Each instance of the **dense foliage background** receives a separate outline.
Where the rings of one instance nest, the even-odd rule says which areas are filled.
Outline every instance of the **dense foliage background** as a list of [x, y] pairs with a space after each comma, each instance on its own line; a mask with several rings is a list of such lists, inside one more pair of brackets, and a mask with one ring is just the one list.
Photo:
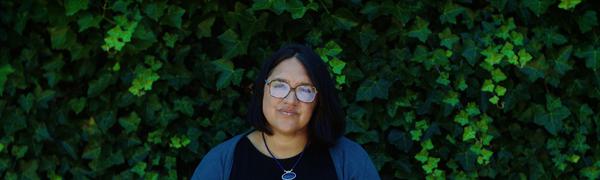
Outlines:
[[589, 0], [459, 0], [451, 1], [423, 0], [386, 1], [278, 0], [237, 1], [223, 0], [179, 1], [105, 0], [21, 0], [0, 2], [0, 178], [5, 179], [104, 179], [108, 178], [183, 179], [189, 178], [200, 159], [211, 147], [249, 128], [243, 121], [252, 82], [262, 61], [284, 43], [299, 42], [313, 46], [331, 67], [347, 116], [347, 136], [362, 144], [370, 154], [383, 179], [404, 178], [433, 178], [468, 179], [485, 177], [505, 179], [598, 179], [600, 175], [600, 40], [598, 22], [599, 1]]

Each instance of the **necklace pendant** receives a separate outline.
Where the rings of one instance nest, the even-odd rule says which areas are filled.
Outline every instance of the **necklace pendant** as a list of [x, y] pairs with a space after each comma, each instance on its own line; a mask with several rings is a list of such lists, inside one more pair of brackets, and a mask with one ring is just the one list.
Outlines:
[[283, 180], [294, 180], [292, 179], [296, 178], [296, 174], [290, 170], [291, 171], [285, 171], [284, 175], [283, 173], [282, 176], [281, 175], [282, 179]]

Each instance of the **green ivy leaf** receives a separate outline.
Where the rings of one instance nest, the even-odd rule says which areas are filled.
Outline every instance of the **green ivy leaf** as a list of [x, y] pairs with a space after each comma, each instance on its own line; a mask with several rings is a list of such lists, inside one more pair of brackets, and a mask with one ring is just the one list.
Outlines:
[[365, 52], [367, 51], [371, 42], [376, 40], [378, 36], [376, 32], [371, 26], [372, 25], [362, 26], [360, 33], [359, 31], [358, 39], [359, 43], [361, 49]]
[[115, 4], [112, 4], [112, 10], [123, 13], [127, 13], [128, 12], [128, 8], [127, 7], [134, 1], [128, 0], [118, 0], [113, 3]]
[[416, 128], [420, 130], [427, 130], [429, 127], [426, 120], [423, 120], [416, 122], [415, 127]]
[[489, 47], [487, 48], [480, 53], [486, 57], [484, 60], [486, 62], [490, 65], [494, 65], [500, 63], [504, 56], [496, 51], [498, 51], [498, 48], [495, 48]]
[[520, 66], [522, 69], [532, 58], [532, 57], [525, 49], [521, 49], [518, 53]]
[[594, 115], [594, 111], [590, 108], [588, 104], [582, 104], [576, 114], [580, 120], [581, 121], [585, 120], [583, 119], [588, 119], [593, 113]]
[[476, 103], [472, 102], [469, 102], [466, 109], [467, 114], [472, 117], [475, 116], [479, 115], [480, 113], [480, 112], [479, 108]]
[[51, 47], [54, 49], [67, 49], [71, 47], [75, 42], [76, 37], [74, 33], [72, 32], [68, 26], [60, 26], [58, 27], [52, 27], [48, 28], [48, 30], [50, 34], [51, 43]]
[[217, 60], [212, 62], [212, 63], [217, 69], [220, 73], [216, 84], [217, 90], [219, 90], [226, 87], [230, 84], [231, 80], [232, 79], [235, 72], [233, 63], [229, 60], [225, 59], [221, 59]]
[[470, 65], [475, 65], [475, 64], [478, 59], [478, 55], [479, 55], [481, 50], [476, 46], [474, 41], [469, 39], [465, 39], [467, 40], [463, 40], [463, 51], [461, 54], [467, 61]]
[[553, 135], [557, 135], [557, 133], [563, 129], [563, 120], [570, 116], [570, 112], [568, 108], [563, 106], [559, 98], [555, 98], [549, 95], [546, 96], [547, 103], [546, 107], [546, 111], [542, 110], [537, 110], [534, 120], [536, 124], [544, 126], [547, 131]]
[[468, 88], [468, 84], [467, 84], [465, 79], [464, 76], [459, 76], [455, 82], [455, 86], [458, 90], [463, 91], [467, 89]]
[[137, 129], [141, 120], [139, 116], [138, 116], [136, 112], [132, 112], [129, 116], [122, 118], [124, 117], [118, 119], [119, 124], [124, 128], [126, 133], [128, 133], [135, 132]]
[[204, 20], [200, 23], [198, 24], [196, 34], [198, 38], [209, 37], [213, 36], [212, 35], [212, 27], [215, 21], [215, 17], [211, 17], [209, 18]]
[[422, 135], [422, 131], [420, 130], [411, 130], [410, 132], [411, 136], [411, 140], [415, 141], [419, 141]]
[[329, 65], [330, 65], [334, 74], [342, 74], [342, 70], [343, 70], [346, 64], [344, 61], [342, 61], [337, 58], [333, 58], [330, 62], [329, 60]]
[[13, 145], [11, 151], [11, 155], [16, 159], [20, 159], [28, 152], [29, 148], [27, 145]]
[[423, 149], [427, 150], [431, 150], [435, 147], [434, 146], [432, 142], [431, 139], [429, 139], [425, 140], [423, 143], [422, 141], [421, 147], [422, 145]]
[[495, 89], [496, 95], [499, 96], [504, 96], [507, 90], [506, 88], [500, 85], [497, 85]]
[[491, 102], [491, 103], [496, 105], [498, 103], [499, 99], [499, 97], [495, 95], [493, 97], [489, 98], [489, 102]]
[[350, 30], [359, 24], [355, 21], [353, 17], [353, 12], [345, 8], [340, 8], [335, 12], [333, 16], [332, 16], [336, 23], [335, 23], [337, 28], [344, 30]]
[[510, 32], [516, 28], [515, 23], [514, 25], [514, 20], [513, 18], [509, 18], [506, 22], [506, 23], [501, 26], [497, 31], [495, 34], [495, 36], [504, 40], [508, 39], [510, 36]]
[[460, 103], [459, 98], [459, 93], [458, 93], [454, 91], [449, 91], [445, 97], [444, 96], [443, 102], [449, 105], [454, 107]]
[[138, 65], [135, 69], [135, 77], [130, 88], [129, 87], [129, 92], [137, 96], [142, 96], [146, 93], [144, 92], [147, 91], [152, 90], [152, 84], [160, 78], [160, 76], [154, 71], [150, 68], [146, 68]]
[[513, 52], [513, 47], [514, 47], [511, 43], [507, 42], [505, 44], [500, 51], [504, 56], [505, 57], [507, 58], [509, 63], [515, 65], [519, 64], [518, 63], [518, 58], [514, 51]]
[[493, 93], [495, 86], [490, 79], [486, 79], [483, 84], [481, 90], [484, 92], [489, 92]]
[[595, 71], [599, 69], [600, 67], [600, 50], [599, 48], [595, 48], [591, 46], [589, 46], [587, 47], [582, 49], [578, 49], [575, 54], [577, 57], [585, 59], [586, 61], [585, 60], [586, 67], [591, 69]]
[[379, 141], [379, 134], [378, 132], [374, 130], [370, 130], [370, 131], [365, 132], [359, 135], [359, 136], [357, 139], [357, 143], [362, 144], [370, 143], [371, 142], [378, 143]]
[[273, 4], [270, 7], [272, 11], [276, 13], [278, 15], [282, 14], [287, 8], [287, 1], [280, 1], [272, 0], [268, 0], [270, 4]]
[[77, 114], [78, 114], [82, 111], [86, 104], [86, 98], [80, 97], [82, 98], [74, 98], [70, 100], [69, 101], [68, 103], [72, 110]]
[[[324, 51], [324, 55], [330, 56], [331, 57], [335, 57], [343, 51], [343, 49], [334, 41], [329, 41], [329, 42], [325, 44]], [[323, 56], [322, 54], [321, 56]]]
[[35, 98], [32, 93], [27, 93], [27, 95], [24, 94], [20, 96], [18, 101], [20, 106], [25, 112], [29, 112], [31, 109], [33, 105]]
[[512, 31], [511, 34], [511, 41], [512, 41], [514, 45], [519, 46], [525, 45], [524, 44], [524, 38], [523, 34], [520, 33], [516, 31]]
[[81, 10], [84, 10], [88, 8], [89, 0], [65, 0], [64, 4], [65, 4], [66, 15], [69, 16], [70, 16], [76, 13]]
[[447, 27], [445, 30], [438, 34], [438, 36], [440, 39], [440, 44], [445, 47], [449, 49], [452, 49], [453, 45], [457, 42], [459, 41], [459, 37], [451, 32], [450, 28]]
[[145, 170], [147, 166], [148, 165], [144, 162], [137, 162], [131, 170], [133, 172], [137, 174], [141, 177], [143, 177], [145, 174]]
[[462, 7], [453, 3], [449, 2], [445, 4], [443, 8], [442, 13], [440, 16], [440, 19], [441, 23], [447, 23], [456, 24], [456, 16], [458, 16], [460, 14], [465, 12], [465, 9]]
[[554, 68], [559, 74], [564, 75], [566, 72], [571, 70], [572, 68], [572, 66], [568, 62], [570, 58], [572, 53], [573, 47], [572, 45], [568, 45], [570, 46], [563, 47], [559, 52], [558, 58], [554, 61]]
[[415, 155], [415, 159], [416, 159], [422, 163], [425, 163], [427, 161], [428, 157], [428, 151], [424, 149], [423, 148], [420, 152]]
[[449, 85], [450, 81], [449, 78], [449, 74], [446, 72], [441, 72], [437, 79], [436, 78], [436, 82], [445, 86]]
[[82, 159], [96, 159], [100, 156], [102, 148], [101, 146], [96, 143], [93, 143], [89, 144], [84, 148], [82, 156]]
[[87, 95], [90, 97], [96, 96], [96, 95], [100, 94], [100, 92], [104, 91], [111, 83], [112, 78], [112, 74], [108, 73], [102, 73], [98, 79], [90, 81], [89, 85], [88, 83]]
[[163, 39], [164, 40], [167, 47], [169, 47], [174, 48], [175, 44], [176, 40], [177, 42], [178, 36], [177, 34], [171, 34], [167, 32], [167, 33], [164, 34]]
[[218, 36], [218, 38], [220, 42], [223, 46], [224, 47], [224, 51], [223, 58], [226, 59], [230, 59], [236, 56], [246, 54], [248, 42], [247, 41], [239, 40], [238, 34], [231, 29], [229, 29], [222, 34]]
[[553, 0], [529, 0], [527, 1], [522, 1], [523, 6], [524, 6], [530, 9], [536, 16], [540, 17], [540, 15], [544, 14], [548, 8], [550, 6], [553, 4]]
[[144, 13], [153, 20], [158, 22], [161, 17], [163, 16], [164, 12], [167, 7], [166, 1], [164, 2], [156, 2], [148, 3], [144, 8]]
[[506, 75], [499, 69], [494, 69], [494, 71], [492, 71], [492, 79], [497, 83], [507, 79]]
[[6, 82], [8, 75], [9, 75], [16, 71], [13, 68], [10, 64], [5, 64], [1, 66], [0, 67], [0, 95], [2, 95], [4, 90], [4, 86]]
[[467, 141], [475, 138], [476, 136], [476, 130], [471, 126], [466, 126], [465, 128], [464, 126], [463, 133], [462, 137], [463, 141]]
[[593, 27], [598, 26], [597, 16], [596, 12], [592, 10], [587, 10], [583, 15], [576, 19], [581, 33], [585, 33], [590, 31]]
[[375, 80], [368, 79], [361, 84], [357, 91], [356, 98], [357, 101], [370, 101], [376, 98], [384, 99], [384, 100], [388, 98], [388, 91], [391, 86], [390, 82], [384, 79], [380, 79], [377, 81], [373, 81]]
[[479, 159], [476, 161], [480, 164], [488, 164], [490, 159], [493, 154], [493, 152], [488, 150], [484, 148], [482, 148], [481, 152], [481, 156], [477, 158]]
[[465, 126], [465, 125], [469, 124], [469, 117], [468, 113], [464, 110], [462, 110], [461, 112], [454, 117], [454, 122], [456, 122], [460, 124], [461, 126]]
[[576, 133], [574, 139], [570, 142], [569, 146], [574, 150], [579, 153], [584, 154], [591, 148], [586, 142], [586, 137], [585, 135], [581, 133]]
[[552, 48], [553, 45], [561, 45], [567, 42], [567, 38], [563, 35], [558, 32], [558, 27], [546, 27], [544, 28], [534, 28], [533, 31], [535, 33], [535, 37], [543, 42], [548, 48]]
[[[274, 3], [274, 1], [272, 0], [255, 0], [250, 9], [254, 11], [259, 10], [263, 10], [270, 9]], [[279, 13], [277, 13], [278, 15], [282, 13], [281, 12], [283, 12], [283, 10]], [[285, 4], [285, 1], [284, 2]]]
[[598, 179], [600, 176], [600, 167], [592, 166], [588, 167], [586, 167], [582, 169], [579, 171], [581, 175], [591, 180], [592, 179]]
[[436, 169], [440, 160], [439, 158], [429, 157], [426, 164], [425, 163], [422, 167], [427, 174], [431, 174], [432, 173], [434, 169]]
[[188, 116], [188, 117], [192, 117], [194, 113], [194, 109], [193, 104], [194, 104], [190, 98], [186, 97], [183, 97], [185, 98], [175, 100], [174, 105], [174, 110], [177, 111], [178, 111]]
[[178, 6], [174, 5], [169, 5], [168, 9], [167, 7], [167, 12], [163, 17], [161, 21], [161, 25], [162, 24], [174, 27], [180, 29], [181, 29], [182, 20], [182, 16], [184, 15], [186, 11], [182, 8]]
[[77, 20], [77, 22], [79, 26], [79, 32], [81, 32], [87, 29], [92, 27], [96, 28], [100, 28], [99, 25], [102, 20], [102, 17], [100, 16], [95, 16], [91, 14], [87, 13], [86, 14], [81, 17], [81, 18]]
[[583, 0], [561, 0], [560, 4], [558, 6], [559, 8], [567, 10], [575, 8], [575, 6], [579, 4]]
[[302, 18], [307, 10], [307, 9], [302, 2], [303, 1], [297, 0], [289, 0], [288, 3], [287, 9], [291, 14], [292, 15], [292, 19], [298, 19]]
[[105, 44], [101, 46], [103, 50], [108, 51], [114, 48], [116, 51], [120, 51], [126, 43], [130, 42], [132, 36], [136, 29], [141, 18], [139, 11], [136, 11], [135, 20], [130, 21], [124, 16], [118, 16], [114, 18], [117, 23], [117, 25], [108, 31], [107, 36], [104, 38]]
[[171, 147], [177, 149], [184, 147], [190, 144], [191, 142], [191, 141], [187, 136], [183, 135], [184, 136], [175, 136], [171, 137], [169, 145]]
[[419, 39], [421, 42], [425, 42], [430, 34], [433, 33], [428, 29], [429, 22], [417, 16], [413, 25], [408, 33], [408, 36], [411, 37]]

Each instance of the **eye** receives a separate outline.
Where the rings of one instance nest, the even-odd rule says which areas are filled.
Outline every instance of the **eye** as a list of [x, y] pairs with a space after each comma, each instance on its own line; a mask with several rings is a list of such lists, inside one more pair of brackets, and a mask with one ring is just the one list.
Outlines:
[[273, 88], [287, 88], [288, 85], [286, 83], [277, 81], [273, 81], [271, 85]]
[[305, 93], [311, 94], [315, 92], [314, 91], [313, 88], [312, 88], [308, 86], [300, 86], [299, 88], [300, 92]]

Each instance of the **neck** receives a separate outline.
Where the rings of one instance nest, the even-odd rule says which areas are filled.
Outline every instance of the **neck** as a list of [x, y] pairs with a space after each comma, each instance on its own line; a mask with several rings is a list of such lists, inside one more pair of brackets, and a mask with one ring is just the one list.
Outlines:
[[266, 142], [268, 146], [271, 151], [276, 157], [280, 159], [293, 157], [293, 156], [297, 155], [303, 151], [308, 141], [308, 137], [306, 131], [298, 131], [300, 132], [289, 134], [284, 134], [275, 132], [274, 131], [272, 135], [264, 134]]

